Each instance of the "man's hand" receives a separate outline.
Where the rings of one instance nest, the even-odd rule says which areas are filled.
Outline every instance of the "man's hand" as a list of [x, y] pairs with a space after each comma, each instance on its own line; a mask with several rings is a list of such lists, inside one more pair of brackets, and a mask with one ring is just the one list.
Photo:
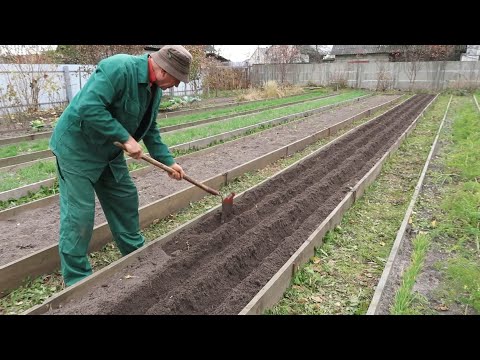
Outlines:
[[175, 163], [169, 167], [176, 171], [177, 172], [173, 175], [169, 173], [168, 176], [177, 180], [181, 180], [185, 174], [182, 168], [179, 164]]
[[143, 152], [141, 147], [137, 141], [131, 136], [130, 136], [128, 140], [122, 145], [124, 145], [126, 150], [132, 158], [137, 159], [137, 160], [141, 158]]

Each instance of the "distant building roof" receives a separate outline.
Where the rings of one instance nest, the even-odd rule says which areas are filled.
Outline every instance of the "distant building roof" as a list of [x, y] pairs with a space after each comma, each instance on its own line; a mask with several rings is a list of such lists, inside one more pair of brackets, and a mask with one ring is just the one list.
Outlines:
[[323, 47], [322, 45], [297, 45], [298, 50], [299, 50], [301, 55], [307, 55], [307, 61], [311, 63], [320, 62], [321, 62], [323, 58], [327, 53], [327, 52]]
[[467, 44], [466, 55], [471, 56], [480, 56], [480, 45], [468, 45]]
[[207, 52], [206, 57], [212, 57], [221, 62], [230, 62], [230, 60], [223, 57], [223, 56], [213, 53], [208, 53]]
[[266, 53], [268, 48], [262, 48], [258, 46], [257, 47], [250, 57], [246, 60], [248, 64], [252, 65], [255, 64], [259, 64], [267, 62], [265, 60]]
[[312, 56], [312, 55], [316, 56], [320, 55], [322, 56], [327, 54], [327, 51], [320, 45], [321, 46], [315, 45], [297, 45], [298, 48], [301, 54], [304, 54]]

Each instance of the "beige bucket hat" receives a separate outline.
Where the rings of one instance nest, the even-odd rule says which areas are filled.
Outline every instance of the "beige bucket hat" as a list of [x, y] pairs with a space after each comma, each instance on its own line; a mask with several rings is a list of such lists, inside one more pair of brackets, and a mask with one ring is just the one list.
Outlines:
[[185, 83], [189, 83], [189, 75], [192, 56], [189, 51], [180, 45], [165, 45], [159, 50], [150, 54], [155, 63], [167, 72], [178, 80], [182, 81]]

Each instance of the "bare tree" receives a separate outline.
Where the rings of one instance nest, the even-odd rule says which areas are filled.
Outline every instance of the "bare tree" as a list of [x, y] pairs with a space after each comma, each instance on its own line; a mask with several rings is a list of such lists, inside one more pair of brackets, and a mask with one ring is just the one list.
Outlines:
[[213, 57], [209, 57], [202, 60], [201, 68], [203, 88], [207, 90], [207, 94], [209, 95], [211, 90], [215, 90], [215, 96], [219, 95], [218, 94], [218, 89], [220, 88], [221, 80], [221, 75], [220, 70], [221, 62], [217, 60]]
[[282, 84], [285, 82], [286, 74], [287, 64], [291, 64], [296, 62], [301, 61], [301, 55], [299, 50], [296, 46], [292, 45], [274, 45], [267, 49], [266, 58], [268, 63], [276, 64], [280, 74], [280, 81]]
[[456, 45], [402, 45], [392, 52], [391, 57], [391, 61], [401, 61], [405, 62], [404, 68], [410, 83], [410, 89], [413, 89], [418, 71], [421, 69], [421, 61], [445, 61], [454, 59], [456, 52]]
[[[54, 78], [62, 75], [54, 73], [55, 67], [54, 65], [50, 71], [44, 66], [52, 61], [41, 46], [37, 45], [1, 45], [0, 48], [4, 64], [0, 65], [0, 71], [2, 69], [5, 88], [0, 87], [0, 103], [3, 108], [3, 112], [11, 121], [16, 117], [12, 114], [21, 113], [25, 110], [30, 113], [38, 111], [40, 106], [40, 95], [44, 94], [53, 100], [58, 100], [60, 89], [58, 83]], [[17, 120], [21, 120], [22, 116], [17, 116]]]
[[215, 96], [218, 96], [218, 90], [229, 90], [245, 88], [248, 86], [245, 72], [246, 68], [234, 68], [227, 66], [223, 66], [221, 62], [211, 57], [205, 59], [202, 66], [202, 74], [203, 88], [207, 90], [207, 94], [211, 90], [215, 90]]
[[198, 90], [200, 87], [202, 72], [202, 67], [206, 60], [206, 45], [185, 45], [186, 49], [192, 54], [192, 60], [190, 70], [190, 81], [193, 85], [195, 95], [197, 95]]
[[386, 67], [386, 62], [381, 61], [377, 61], [376, 63], [377, 71], [377, 82], [376, 91], [384, 91], [388, 89], [392, 86], [392, 82], [391, 75], [387, 72]]
[[136, 55], [143, 54], [145, 45], [58, 45], [56, 52], [58, 62], [74, 64], [89, 64], [96, 65], [101, 60], [113, 55], [122, 53]]
[[424, 56], [425, 47], [421, 45], [405, 45], [401, 47], [401, 51], [400, 56], [403, 56], [405, 62], [405, 66], [404, 66], [406, 74], [409, 79], [410, 84], [409, 88], [412, 90], [415, 82], [417, 73], [421, 68], [420, 62]]
[[348, 77], [347, 73], [344, 69], [336, 68], [333, 73], [331, 72], [328, 73], [328, 82], [329, 86], [335, 87], [335, 91], [338, 91], [338, 89], [342, 89], [347, 87], [348, 85]]

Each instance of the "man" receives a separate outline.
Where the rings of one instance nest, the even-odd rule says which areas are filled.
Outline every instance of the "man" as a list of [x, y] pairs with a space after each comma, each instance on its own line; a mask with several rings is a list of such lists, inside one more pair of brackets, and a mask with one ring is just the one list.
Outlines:
[[184, 171], [175, 161], [167, 146], [162, 142], [156, 119], [163, 90], [179, 85], [180, 81], [187, 83], [192, 56], [185, 48], [179, 45], [166, 45], [156, 52], [139, 56], [120, 54], [112, 56], [99, 62], [97, 69], [61, 115], [50, 140], [50, 148], [56, 157], [60, 196], [60, 229], [59, 250], [62, 274], [67, 287], [93, 273], [87, 254], [94, 226], [95, 192], [99, 199], [115, 241], [123, 256], [144, 245], [144, 238], [140, 232], [138, 207], [139, 203], [137, 189], [130, 176], [122, 150], [114, 145], [115, 141], [123, 143], [127, 151], [137, 160], [142, 156], [142, 149], [138, 142], [142, 139], [152, 157], [175, 170], [175, 174], [169, 176], [178, 180], [183, 179]]

